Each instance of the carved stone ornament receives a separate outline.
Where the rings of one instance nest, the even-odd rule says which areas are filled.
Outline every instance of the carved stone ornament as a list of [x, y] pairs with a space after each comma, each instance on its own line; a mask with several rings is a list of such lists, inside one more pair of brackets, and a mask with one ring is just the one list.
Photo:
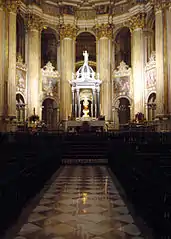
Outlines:
[[16, 13], [18, 8], [19, 8], [19, 7], [21, 3], [21, 1], [19, 0], [10, 0], [6, 1], [6, 7], [9, 12], [13, 12]]
[[143, 13], [139, 13], [135, 15], [130, 17], [129, 22], [130, 30], [134, 31], [136, 29], [140, 28], [144, 28], [145, 24], [145, 14]]
[[54, 67], [53, 67], [51, 62], [48, 62], [45, 66], [41, 71], [42, 71], [42, 85], [43, 91], [45, 96], [52, 96], [50, 97], [54, 96], [54, 95], [58, 89], [57, 88], [57, 82], [59, 82], [60, 76], [59, 72], [54, 70], [56, 68]]
[[76, 37], [77, 30], [76, 27], [70, 24], [62, 24], [60, 27], [60, 37], [61, 39], [68, 38], [75, 39]]
[[97, 39], [99, 39], [105, 37], [106, 37], [110, 39], [112, 38], [113, 30], [113, 25], [111, 24], [100, 24], [102, 25], [97, 25], [96, 28], [96, 35]]
[[27, 65], [23, 63], [23, 59], [22, 59], [21, 55], [18, 55], [17, 58], [16, 67], [21, 70], [26, 71], [27, 70], [26, 66]]
[[0, 8], [2, 8], [3, 9], [5, 5], [5, 4], [4, 0], [0, 0]]
[[147, 89], [153, 87], [153, 89], [156, 85], [156, 73], [157, 75], [156, 68], [156, 53], [154, 52], [153, 51], [150, 57], [148, 62], [145, 67], [145, 75], [146, 87]]
[[43, 23], [42, 19], [38, 16], [34, 14], [28, 14], [27, 16], [27, 20], [26, 24], [27, 30], [35, 30], [33, 29], [40, 31], [43, 27]]
[[131, 75], [131, 68], [127, 65], [126, 64], [124, 61], [121, 61], [119, 67], [118, 65], [117, 70], [114, 70], [113, 73], [113, 77], [116, 78], [116, 77], [129, 76]]
[[168, 0], [151, 0], [151, 4], [153, 5], [156, 12], [161, 11], [161, 10], [171, 6], [171, 2]]

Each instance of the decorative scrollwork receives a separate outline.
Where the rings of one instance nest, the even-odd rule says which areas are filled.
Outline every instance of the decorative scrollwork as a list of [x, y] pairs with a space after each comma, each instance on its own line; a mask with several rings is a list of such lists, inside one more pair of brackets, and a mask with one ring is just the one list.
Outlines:
[[145, 14], [143, 13], [139, 13], [133, 16], [131, 16], [131, 18], [129, 20], [129, 25], [131, 30], [134, 31], [136, 29], [140, 28], [144, 28], [145, 26]]
[[35, 29], [39, 31], [44, 27], [42, 19], [38, 16], [34, 14], [29, 14], [27, 15], [27, 19], [26, 26], [27, 30], [31, 30]]
[[60, 37], [61, 39], [68, 38], [74, 39], [76, 38], [77, 28], [74, 26], [70, 24], [62, 24], [60, 27]]
[[99, 39], [105, 37], [106, 37], [110, 39], [112, 38], [113, 30], [113, 25], [111, 24], [100, 24], [102, 25], [97, 25], [96, 28], [96, 35], [97, 39]]

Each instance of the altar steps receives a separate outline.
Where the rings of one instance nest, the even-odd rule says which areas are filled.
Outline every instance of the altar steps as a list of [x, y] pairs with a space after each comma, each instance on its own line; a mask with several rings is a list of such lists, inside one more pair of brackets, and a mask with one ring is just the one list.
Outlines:
[[102, 164], [106, 164], [108, 163], [107, 154], [108, 144], [104, 141], [100, 140], [98, 136], [91, 138], [93, 137], [83, 136], [82, 135], [76, 137], [70, 138], [64, 142], [63, 147], [62, 165], [63, 164], [78, 165], [83, 164], [81, 165], [92, 164], [97, 164], [95, 165]]

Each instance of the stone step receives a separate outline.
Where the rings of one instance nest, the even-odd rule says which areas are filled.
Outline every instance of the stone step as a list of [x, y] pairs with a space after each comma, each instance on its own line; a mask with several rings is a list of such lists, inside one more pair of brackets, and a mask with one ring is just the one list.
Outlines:
[[108, 159], [104, 158], [99, 159], [98, 157], [98, 159], [94, 159], [90, 158], [91, 159], [87, 158], [84, 158], [86, 159], [62, 159], [62, 164], [108, 164]]
[[67, 156], [66, 154], [61, 157], [64, 159], [70, 159], [68, 158], [75, 159], [88, 159], [86, 158], [90, 159], [93, 158], [94, 159], [101, 158], [99, 159], [104, 158], [105, 155], [84, 155], [86, 154], [80, 155], [72, 155], [68, 154]]

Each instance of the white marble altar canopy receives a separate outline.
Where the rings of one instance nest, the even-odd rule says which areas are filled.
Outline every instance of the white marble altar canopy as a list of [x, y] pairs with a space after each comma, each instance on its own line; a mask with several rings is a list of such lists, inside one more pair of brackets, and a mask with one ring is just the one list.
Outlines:
[[92, 68], [88, 65], [88, 57], [89, 55], [87, 51], [84, 51], [83, 54], [84, 58], [84, 62], [83, 66], [80, 67], [76, 73], [75, 75], [73, 72], [72, 76], [72, 80], [70, 81], [69, 81], [72, 86], [72, 89], [79, 89], [84, 88], [82, 89], [88, 88], [95, 89], [99, 89], [99, 87], [102, 82], [99, 78], [99, 74], [98, 73], [96, 74]]

